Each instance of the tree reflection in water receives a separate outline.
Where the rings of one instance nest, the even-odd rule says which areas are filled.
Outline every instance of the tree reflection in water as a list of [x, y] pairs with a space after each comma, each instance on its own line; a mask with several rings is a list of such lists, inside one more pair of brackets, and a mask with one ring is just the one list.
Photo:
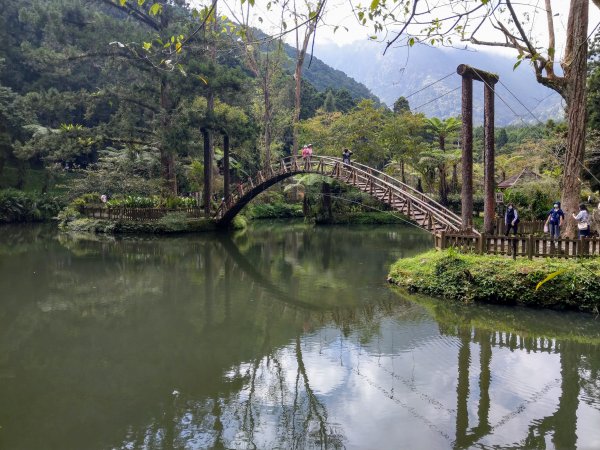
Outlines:
[[401, 253], [415, 253], [430, 244], [427, 236], [395, 230], [288, 227], [253, 228], [241, 236], [208, 235], [162, 239], [105, 239], [15, 231], [0, 236], [0, 292], [9, 292], [0, 305], [0, 447], [15, 449], [46, 448], [479, 448], [491, 447], [570, 448], [600, 446], [600, 431], [590, 425], [600, 421], [600, 338], [597, 323], [586, 316], [504, 308], [465, 306], [393, 293], [383, 282], [388, 264]]

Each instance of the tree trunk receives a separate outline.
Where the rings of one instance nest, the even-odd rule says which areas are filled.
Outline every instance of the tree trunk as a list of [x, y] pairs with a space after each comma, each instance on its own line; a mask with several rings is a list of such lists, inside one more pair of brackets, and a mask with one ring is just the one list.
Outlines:
[[[440, 176], [439, 185], [439, 191], [440, 203], [445, 206], [448, 204], [448, 189], [446, 169], [446, 164], [443, 160], [439, 167], [439, 178]], [[445, 138], [444, 134], [440, 133], [439, 138], [439, 146], [441, 151], [445, 153]]]
[[[166, 192], [175, 196], [177, 195], [177, 183], [175, 169], [175, 157], [171, 149], [165, 147], [165, 143], [161, 143], [160, 148], [161, 176], [163, 180], [164, 188]], [[170, 94], [170, 85], [167, 79], [163, 77], [161, 79], [160, 102], [163, 115], [162, 121], [162, 125], [165, 130], [169, 127], [170, 115], [173, 108], [173, 103]]]
[[442, 163], [439, 167], [439, 191], [440, 203], [445, 206], [448, 204], [448, 191], [447, 180], [446, 169], [445, 164]]
[[326, 182], [322, 182], [322, 191], [323, 209], [326, 215], [329, 222], [333, 221], [332, 220], [332, 215], [331, 192], [331, 185]]
[[456, 163], [454, 164], [453, 165], [452, 175], [451, 186], [452, 192], [455, 193], [458, 191], [458, 184], [457, 163]]
[[264, 124], [264, 135], [265, 157], [264, 164], [265, 168], [269, 166], [271, 161], [271, 152], [270, 145], [271, 147], [272, 119], [272, 105], [269, 88], [269, 70], [268, 63], [267, 61], [263, 83], [263, 89], [264, 107], [265, 109], [263, 118]]
[[25, 187], [25, 182], [27, 171], [27, 161], [19, 159], [17, 163], [17, 177], [16, 181], [15, 188], [21, 190]]
[[211, 135], [208, 129], [204, 128], [201, 131], [203, 136], [204, 146], [204, 190], [203, 194], [204, 210], [206, 216], [209, 216], [211, 211], [212, 184], [212, 169], [211, 146]]
[[161, 168], [161, 176], [163, 179], [165, 190], [168, 194], [177, 195], [177, 185], [175, 169], [175, 158], [173, 154], [169, 151], [161, 148], [160, 156]]
[[401, 169], [401, 181], [406, 184], [405, 169], [405, 165], [404, 161], [401, 161], [400, 165]]
[[301, 105], [301, 81], [302, 65], [297, 63], [295, 70], [294, 76], [295, 84], [295, 102], [294, 106], [293, 135], [293, 144], [292, 155], [298, 155], [298, 124], [300, 119]]
[[585, 152], [586, 120], [586, 105], [587, 49], [588, 12], [589, 0], [571, 0], [567, 30], [567, 48], [563, 64], [566, 83], [567, 114], [568, 130], [562, 189], [562, 208], [565, 213], [566, 222], [565, 235], [571, 237], [576, 236], [576, 222], [572, 219], [571, 214], [579, 211], [581, 184], [580, 176]]
[[223, 134], [223, 151], [224, 155], [223, 160], [223, 165], [224, 187], [224, 198], [227, 199], [230, 194], [230, 157], [229, 138], [229, 134]]

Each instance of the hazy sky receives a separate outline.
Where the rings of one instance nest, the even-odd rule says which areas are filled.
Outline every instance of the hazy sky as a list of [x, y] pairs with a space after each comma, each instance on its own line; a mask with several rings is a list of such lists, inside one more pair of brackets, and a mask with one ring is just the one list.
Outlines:
[[[360, 26], [352, 10], [351, 4], [360, 4], [349, 0], [328, 0], [324, 21], [327, 26], [321, 26], [317, 31], [315, 40], [317, 48], [319, 44], [335, 43], [339, 45], [346, 45], [358, 40], [368, 40], [373, 33], [372, 27], [366, 27]], [[552, 0], [555, 24], [555, 30], [557, 41], [557, 55], [561, 56], [566, 36], [566, 29], [569, 4], [568, 0]], [[272, 12], [267, 12], [265, 7], [267, 0], [256, 0], [253, 15], [255, 20], [254, 25], [264, 30], [270, 34], [276, 34], [280, 23], [280, 16]], [[547, 34], [545, 10], [539, 7], [536, 14], [531, 16], [533, 20], [527, 26], [539, 40], [540, 45], [544, 45], [547, 41]], [[544, 2], [540, 0], [521, 0], [514, 5], [518, 13], [535, 10], [534, 6], [539, 5], [543, 6]], [[600, 21], [600, 10], [590, 1], [590, 16], [589, 33]], [[498, 33], [489, 27], [482, 28], [478, 34], [479, 40], [499, 40]], [[513, 50], [491, 47], [476, 47], [485, 50], [514, 54]], [[292, 32], [285, 40], [290, 44], [295, 45], [295, 37]], [[455, 43], [463, 47], [465, 43], [458, 43], [456, 38]], [[339, 26], [337, 32], [333, 32], [335, 25]], [[531, 7], [519, 6], [528, 3]], [[258, 17], [263, 19], [262, 23], [258, 21]], [[391, 38], [394, 34], [390, 34], [387, 39]], [[342, 27], [348, 27], [347, 31]], [[384, 36], [380, 37], [385, 40]]]

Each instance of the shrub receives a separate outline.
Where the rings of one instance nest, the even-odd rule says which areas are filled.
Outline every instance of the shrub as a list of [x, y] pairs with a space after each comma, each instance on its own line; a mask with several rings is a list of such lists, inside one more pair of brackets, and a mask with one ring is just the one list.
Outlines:
[[61, 199], [58, 197], [30, 192], [25, 192], [14, 189], [0, 190], [0, 223], [43, 221], [49, 220], [55, 217], [64, 205]]

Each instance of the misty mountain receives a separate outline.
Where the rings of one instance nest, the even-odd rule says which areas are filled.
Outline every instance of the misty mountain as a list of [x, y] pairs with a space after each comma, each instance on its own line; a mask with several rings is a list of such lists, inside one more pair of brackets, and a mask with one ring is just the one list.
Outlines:
[[[535, 117], [544, 123], [548, 119], [561, 119], [564, 113], [560, 95], [537, 83], [532, 69], [525, 61], [513, 72], [515, 59], [491, 53], [438, 48], [416, 45], [411, 48], [392, 48], [383, 56], [383, 43], [362, 41], [341, 47], [334, 44], [320, 45], [315, 50], [315, 54], [327, 64], [344, 72], [349, 76], [364, 84], [390, 108], [399, 96], [408, 97], [412, 110], [443, 118], [459, 115], [461, 106], [461, 77], [455, 73], [458, 64], [467, 64], [499, 75], [501, 81], [496, 88], [496, 125], [501, 126], [512, 124], [537, 123]], [[474, 122], [483, 123], [483, 83], [474, 82]], [[420, 92], [415, 92], [448, 75], [448, 77]]]
[[[342, 71], [334, 68], [325, 63], [315, 55], [307, 54], [304, 63], [302, 73], [303, 79], [307, 81], [319, 92], [324, 92], [330, 89], [337, 90], [346, 89], [354, 99], [373, 99], [377, 104], [381, 104], [381, 100], [370, 91], [368, 87], [350, 77]], [[293, 75], [295, 67], [296, 48], [288, 44], [283, 44], [284, 51], [288, 58], [284, 63], [285, 68], [289, 74]], [[258, 39], [262, 39], [268, 42], [268, 35], [258, 29], [252, 29]], [[263, 44], [263, 51], [272, 51], [268, 44]]]

